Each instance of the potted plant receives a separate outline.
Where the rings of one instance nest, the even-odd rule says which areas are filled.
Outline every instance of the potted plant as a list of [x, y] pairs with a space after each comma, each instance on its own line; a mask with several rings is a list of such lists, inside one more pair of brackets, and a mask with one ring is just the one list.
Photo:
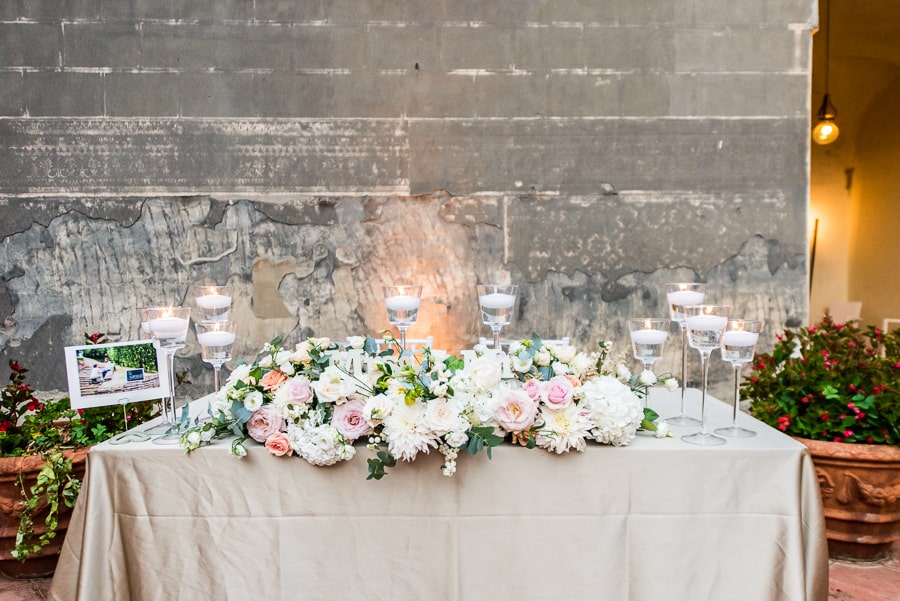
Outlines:
[[819, 324], [778, 334], [772, 353], [758, 355], [742, 390], [750, 401], [750, 412], [759, 419], [798, 439], [808, 447], [816, 467], [824, 503], [829, 550], [832, 557], [873, 560], [888, 556], [893, 542], [900, 539], [900, 334], [896, 331], [887, 334], [874, 326], [863, 329], [854, 323], [840, 324], [827, 315]]
[[[90, 446], [111, 437], [124, 429], [123, 411], [119, 406], [72, 411], [68, 398], [45, 401], [39, 399], [26, 381], [27, 369], [11, 359], [9, 382], [3, 389], [0, 398], [0, 571], [10, 577], [30, 577], [53, 573], [70, 512], [79, 492], [86, 454]], [[140, 423], [153, 415], [153, 401], [129, 406], [129, 422]]]

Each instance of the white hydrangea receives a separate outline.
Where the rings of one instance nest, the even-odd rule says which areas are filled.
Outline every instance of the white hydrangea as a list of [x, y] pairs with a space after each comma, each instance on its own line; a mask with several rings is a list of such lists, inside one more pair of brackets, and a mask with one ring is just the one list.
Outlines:
[[288, 426], [287, 436], [294, 451], [310, 463], [317, 466], [329, 466], [341, 461], [350, 460], [355, 454], [355, 448], [346, 442], [342, 435], [333, 427], [329, 424], [314, 426], [297, 426], [292, 424]]
[[582, 385], [584, 397], [581, 405], [590, 411], [590, 416], [595, 425], [591, 434], [598, 442], [617, 446], [626, 445], [633, 440], [643, 418], [643, 411], [640, 400], [628, 386], [611, 376], [597, 376]]

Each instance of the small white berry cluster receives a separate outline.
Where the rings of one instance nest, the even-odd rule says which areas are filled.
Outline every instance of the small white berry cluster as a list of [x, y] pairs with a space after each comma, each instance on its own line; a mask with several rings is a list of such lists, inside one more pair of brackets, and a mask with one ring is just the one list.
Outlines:
[[446, 444], [441, 444], [438, 448], [439, 452], [445, 457], [445, 461], [442, 467], [442, 474], [447, 477], [452, 477], [455, 473], [457, 468], [456, 461], [458, 454], [458, 449]]

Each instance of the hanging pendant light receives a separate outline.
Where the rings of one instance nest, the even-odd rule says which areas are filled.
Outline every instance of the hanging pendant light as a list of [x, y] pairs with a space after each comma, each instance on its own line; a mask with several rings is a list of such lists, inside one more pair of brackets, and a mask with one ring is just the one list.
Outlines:
[[813, 141], [821, 145], [826, 145], [835, 141], [839, 135], [839, 129], [835, 121], [837, 114], [836, 110], [830, 99], [829, 88], [830, 44], [830, 0], [827, 3], [825, 51], [825, 94], [817, 115], [819, 120], [813, 131]]

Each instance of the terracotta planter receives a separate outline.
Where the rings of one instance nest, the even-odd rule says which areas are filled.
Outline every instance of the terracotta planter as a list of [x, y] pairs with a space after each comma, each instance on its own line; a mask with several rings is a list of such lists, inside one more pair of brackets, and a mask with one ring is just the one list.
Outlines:
[[[18, 528], [22, 497], [18, 481], [19, 472], [25, 473], [25, 486], [30, 487], [34, 482], [43, 462], [40, 456], [18, 457], [0, 458], [0, 572], [10, 578], [28, 578], [49, 575], [53, 573], [65, 535], [71, 511], [68, 507], [61, 507], [58, 518], [57, 536], [37, 555], [22, 563], [12, 557], [11, 552], [14, 548]], [[66, 451], [65, 455], [73, 459], [73, 472], [76, 477], [83, 478], [85, 467], [85, 459], [88, 448], [72, 451]], [[46, 530], [44, 523], [47, 513], [46, 506], [34, 515], [34, 533], [39, 536]]]
[[810, 451], [816, 469], [823, 500], [830, 557], [836, 558], [871, 561], [890, 556], [892, 543], [900, 539], [900, 447], [889, 445], [849, 444], [799, 439]]

